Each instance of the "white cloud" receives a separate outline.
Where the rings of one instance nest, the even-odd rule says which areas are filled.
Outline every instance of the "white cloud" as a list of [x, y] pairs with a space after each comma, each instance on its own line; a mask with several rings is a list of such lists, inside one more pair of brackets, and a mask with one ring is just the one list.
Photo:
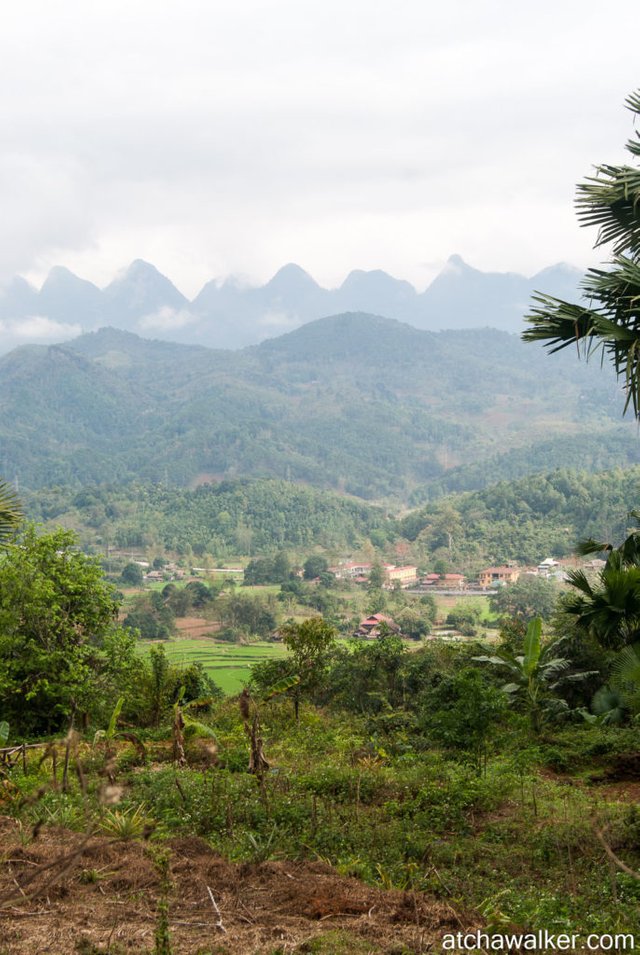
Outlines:
[[164, 306], [154, 313], [146, 315], [139, 319], [138, 324], [139, 329], [144, 331], [153, 330], [173, 330], [183, 328], [198, 322], [198, 317], [186, 309], [177, 310], [168, 306]]
[[270, 332], [279, 330], [283, 332], [297, 328], [301, 324], [301, 320], [298, 315], [280, 310], [272, 309], [262, 313], [257, 321], [257, 325]]
[[298, 261], [326, 285], [337, 285], [351, 268], [384, 268], [423, 287], [430, 277], [420, 264], [457, 252], [479, 268], [533, 272], [559, 258], [584, 263], [594, 239], [578, 229], [573, 212], [573, 186], [597, 161], [619, 159], [631, 126], [622, 100], [637, 84], [637, 31], [618, 28], [637, 19], [636, 0], [618, 0], [615, 17], [602, 17], [602, 4], [589, 0], [523, 2], [453, 0], [444, 6], [417, 0], [353, 0], [265, 1], [147, 0], [66, 0], [64, 10], [43, 0], [7, 5], [0, 42], [0, 200], [0, 275], [23, 271], [40, 278], [52, 264], [62, 264], [102, 285], [133, 258], [150, 260], [192, 296], [209, 279], [240, 271], [264, 281], [285, 261]]
[[77, 324], [60, 323], [43, 316], [34, 315], [25, 318], [0, 320], [0, 351], [5, 352], [23, 344], [46, 344], [62, 342], [79, 336], [83, 331], [82, 327]]

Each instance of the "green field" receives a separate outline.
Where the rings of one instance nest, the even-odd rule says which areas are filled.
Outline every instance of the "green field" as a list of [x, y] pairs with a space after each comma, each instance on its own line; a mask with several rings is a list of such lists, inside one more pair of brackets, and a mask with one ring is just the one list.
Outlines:
[[172, 663], [184, 663], [199, 662], [225, 694], [231, 695], [240, 691], [249, 679], [251, 665], [265, 660], [281, 658], [287, 653], [285, 647], [280, 643], [257, 642], [247, 646], [219, 643], [212, 640], [181, 638], [163, 643], [167, 656]]

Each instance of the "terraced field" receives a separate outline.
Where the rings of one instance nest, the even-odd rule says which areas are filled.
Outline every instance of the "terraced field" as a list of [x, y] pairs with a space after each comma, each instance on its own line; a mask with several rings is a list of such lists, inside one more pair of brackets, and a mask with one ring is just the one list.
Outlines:
[[286, 648], [280, 643], [260, 642], [245, 646], [221, 643], [201, 638], [197, 639], [179, 638], [163, 644], [168, 658], [175, 663], [199, 662], [225, 694], [230, 695], [239, 692], [249, 679], [251, 665], [265, 660], [281, 658], [286, 655]]

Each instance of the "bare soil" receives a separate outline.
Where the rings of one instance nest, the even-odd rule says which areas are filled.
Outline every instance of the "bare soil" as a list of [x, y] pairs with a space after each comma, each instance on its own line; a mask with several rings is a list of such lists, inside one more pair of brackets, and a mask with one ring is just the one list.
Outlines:
[[220, 628], [219, 622], [208, 621], [200, 617], [191, 616], [176, 619], [176, 627], [181, 637], [198, 638], [202, 638], [214, 635]]
[[353, 951], [378, 953], [439, 951], [443, 934], [474, 928], [479, 920], [460, 914], [445, 903], [420, 893], [379, 890], [340, 876], [326, 864], [274, 861], [255, 864], [232, 864], [214, 853], [205, 841], [195, 837], [175, 839], [161, 846], [137, 841], [122, 842], [95, 835], [87, 841], [83, 835], [60, 829], [42, 829], [37, 838], [23, 846], [16, 821], [0, 816], [0, 955], [51, 955], [145, 952], [153, 951], [164, 881], [153, 855], [163, 848], [169, 851], [168, 921], [173, 955], [192, 953], [203, 955], [261, 955], [310, 951], [312, 940], [337, 930], [353, 941]]

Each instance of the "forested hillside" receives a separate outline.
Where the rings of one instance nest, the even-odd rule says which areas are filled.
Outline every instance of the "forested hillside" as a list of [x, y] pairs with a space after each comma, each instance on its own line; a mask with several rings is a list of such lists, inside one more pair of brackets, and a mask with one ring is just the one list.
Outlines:
[[338, 554], [347, 554], [366, 545], [390, 551], [394, 541], [408, 540], [415, 558], [429, 563], [440, 557], [459, 568], [472, 568], [482, 563], [512, 560], [536, 564], [543, 556], [572, 554], [577, 541], [589, 536], [614, 541], [625, 534], [628, 510], [640, 502], [640, 466], [594, 474], [563, 469], [544, 475], [534, 475], [512, 482], [504, 481], [478, 492], [450, 495], [397, 519], [393, 513], [337, 494], [275, 480], [237, 480], [202, 486], [193, 490], [158, 485], [94, 486], [78, 491], [72, 488], [49, 488], [25, 496], [31, 518], [76, 529], [87, 547], [159, 548], [178, 553], [208, 554], [219, 559], [230, 553], [256, 554], [273, 552], [283, 547], [301, 551], [317, 546]]
[[430, 333], [371, 315], [349, 314], [315, 321], [294, 332], [237, 353], [144, 340], [110, 328], [81, 337], [67, 346], [21, 348], [0, 359], [0, 471], [27, 489], [50, 485], [137, 481], [186, 485], [235, 477], [275, 477], [336, 490], [367, 499], [395, 501], [423, 500], [443, 491], [486, 486], [505, 474], [513, 477], [562, 464], [575, 467], [614, 466], [640, 460], [634, 424], [621, 420], [622, 396], [611, 375], [594, 366], [584, 366], [563, 355], [553, 360], [506, 333], [489, 330]]
[[79, 530], [85, 544], [98, 543], [122, 548], [159, 546], [178, 553], [192, 550], [197, 556], [206, 553], [221, 556], [229, 549], [245, 554], [271, 551], [284, 546], [295, 548], [316, 546], [351, 549], [360, 545], [372, 534], [380, 544], [393, 532], [393, 524], [380, 509], [334, 494], [276, 480], [238, 481], [202, 486], [194, 490], [147, 485], [88, 487], [78, 492], [71, 489], [55, 488], [40, 491], [27, 497], [30, 516], [39, 521], [50, 521]]
[[629, 522], [628, 511], [640, 503], [640, 467], [636, 466], [597, 474], [560, 469], [546, 475], [533, 475], [514, 482], [502, 481], [481, 491], [450, 496], [408, 514], [400, 523], [400, 534], [417, 543], [423, 552], [447, 557], [455, 564], [477, 559], [500, 563], [508, 559], [535, 564], [544, 556], [563, 556], [573, 553], [577, 541], [592, 536], [597, 540], [612, 541], [624, 536]]

